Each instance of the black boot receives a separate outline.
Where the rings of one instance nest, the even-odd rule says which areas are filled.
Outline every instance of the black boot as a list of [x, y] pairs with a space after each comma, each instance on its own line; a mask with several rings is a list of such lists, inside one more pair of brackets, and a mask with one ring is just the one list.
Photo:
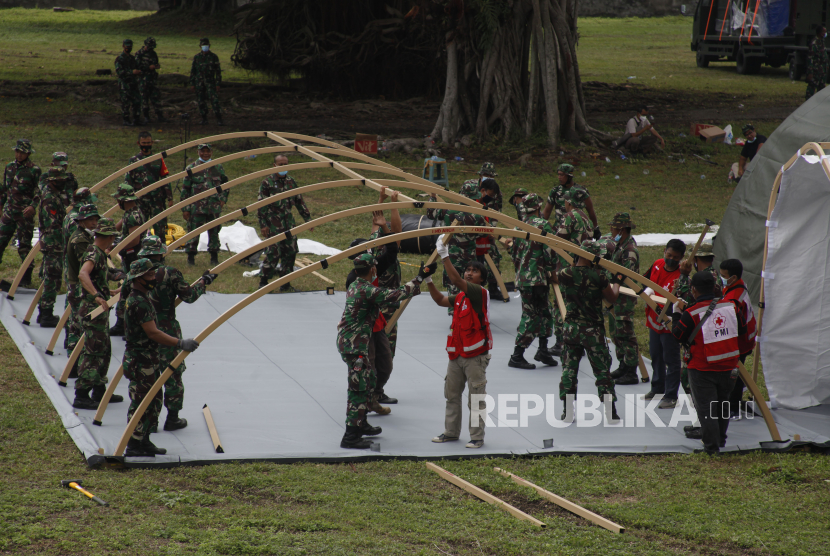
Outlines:
[[609, 422], [617, 422], [621, 420], [617, 412], [616, 406], [615, 402], [611, 401], [610, 404], [610, 416], [608, 411], [609, 407], [607, 405], [605, 408], [606, 417]]
[[39, 314], [37, 322], [39, 322], [41, 328], [55, 328], [60, 321], [59, 317], [55, 316], [53, 313], [53, 308], [46, 309], [48, 310], [39, 309]]
[[561, 357], [562, 349], [562, 342], [558, 337], [555, 344], [547, 350], [550, 355], [557, 357]]
[[154, 454], [163, 455], [167, 453], [167, 449], [158, 447], [153, 444], [150, 440], [150, 434], [149, 432], [145, 434], [144, 438], [141, 442], [142, 446], [145, 450]]
[[684, 428], [685, 436], [690, 439], [702, 439], [703, 435], [702, 434], [702, 427], [690, 427], [687, 431], [685, 426]]
[[20, 286], [22, 287], [29, 288], [32, 286], [31, 282], [33, 270], [34, 267], [30, 265], [28, 269], [24, 273], [21, 279]]
[[194, 253], [188, 253], [187, 256], [187, 264], [190, 266], [195, 266], [195, 258], [196, 254]]
[[[94, 387], [91, 393], [91, 397], [96, 403], [100, 403], [106, 391], [106, 387], [103, 385], [99, 385]], [[110, 398], [109, 403], [119, 403], [123, 402], [123, 396], [114, 394]]]
[[210, 264], [213, 265], [217, 265], [219, 264], [218, 255], [218, 251], [210, 251]]
[[359, 431], [362, 436], [374, 436], [378, 435], [382, 433], [382, 428], [373, 426], [367, 422], [369, 421], [367, 420], [365, 418], [359, 427]]
[[178, 410], [168, 410], [168, 414], [163, 428], [166, 431], [172, 431], [182, 429], [187, 427], [187, 423], [186, 419], [180, 418], [178, 416]]
[[621, 368], [625, 371], [619, 378], [614, 379], [615, 384], [620, 385], [634, 385], [639, 383], [638, 375], [636, 366], [622, 366], [621, 364]]
[[618, 367], [618, 368], [611, 372], [610, 375], [612, 379], [616, 379], [622, 377], [626, 372], [627, 367], [621, 362], [620, 363]]
[[508, 365], [510, 367], [524, 369], [535, 369], [537, 365], [527, 362], [524, 357], [524, 353], [525, 349], [519, 346], [515, 346], [514, 351], [509, 360]]
[[296, 292], [295, 288], [292, 287], [290, 283], [287, 283], [280, 286], [279, 291], [281, 293], [287, 293]]
[[500, 289], [496, 283], [492, 283], [494, 284], [489, 284], [488, 289], [489, 294], [492, 301], [506, 301]]
[[361, 438], [360, 426], [347, 426], [346, 431], [341, 441], [340, 448], [357, 449], [367, 449], [371, 447], [373, 443], [372, 441]]
[[117, 317], [116, 323], [110, 328], [109, 332], [110, 336], [124, 336], [124, 322], [122, 317]]
[[557, 366], [558, 362], [551, 356], [548, 350], [547, 344], [548, 338], [539, 338], [539, 346], [534, 358], [537, 361], [539, 361], [545, 365], [550, 366]]
[[268, 278], [267, 278], [262, 274], [260, 274], [260, 277], [259, 288], [263, 288], [263, 287], [267, 286], [268, 282]]
[[150, 448], [144, 445], [143, 441], [131, 437], [128, 442], [124, 455], [127, 457], [155, 457], [155, 452]]
[[85, 409], [94, 410], [98, 408], [98, 403], [90, 398], [89, 394], [89, 390], [83, 389], [84, 390], [78, 389], [75, 392], [75, 398], [72, 404], [74, 408], [81, 409]]

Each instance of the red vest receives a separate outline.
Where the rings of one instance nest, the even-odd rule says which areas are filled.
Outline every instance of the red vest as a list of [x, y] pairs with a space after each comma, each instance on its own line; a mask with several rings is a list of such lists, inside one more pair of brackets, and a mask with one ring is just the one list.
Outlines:
[[756, 321], [752, 305], [745, 284], [742, 279], [738, 281], [724, 291], [723, 300], [736, 301], [740, 307], [746, 322], [746, 332], [738, 337], [739, 350], [742, 355], [749, 353], [755, 348], [756, 328]]
[[477, 357], [493, 348], [493, 340], [489, 324], [489, 294], [486, 289], [482, 289], [483, 298], [482, 303], [484, 322], [482, 323], [470, 303], [464, 292], [459, 292], [456, 297], [450, 333], [448, 336], [446, 349], [452, 361], [460, 356], [464, 358]]
[[[738, 362], [740, 353], [738, 345], [738, 318], [734, 302], [721, 300], [715, 306], [711, 314], [699, 330], [689, 349], [690, 357], [687, 368], [703, 371], [730, 371], [736, 367]], [[707, 300], [695, 304], [687, 309], [691, 316], [696, 326], [707, 311], [711, 301]]]
[[[673, 292], [677, 281], [680, 275], [679, 266], [675, 271], [669, 272], [664, 269], [664, 259], [659, 259], [652, 265], [649, 277], [651, 281], [659, 285], [669, 292]], [[662, 334], [671, 334], [670, 321], [662, 323], [659, 320], [659, 314], [654, 311], [650, 307], [646, 306], [645, 312], [646, 316], [646, 323], [648, 328]], [[658, 305], [662, 309], [662, 306]]]
[[[386, 317], [384, 316], [383, 312], [380, 312], [378, 317], [375, 322], [373, 326], [372, 330], [373, 334], [382, 330], [386, 327], [387, 321]], [[372, 286], [379, 287], [379, 281], [377, 275], [372, 282]]]
[[[486, 235], [478, 237], [475, 241], [476, 245], [476, 257], [482, 257], [488, 253], [490, 249], [490, 245], [492, 240], [492, 236]], [[483, 217], [488, 226], [490, 225], [489, 217]]]

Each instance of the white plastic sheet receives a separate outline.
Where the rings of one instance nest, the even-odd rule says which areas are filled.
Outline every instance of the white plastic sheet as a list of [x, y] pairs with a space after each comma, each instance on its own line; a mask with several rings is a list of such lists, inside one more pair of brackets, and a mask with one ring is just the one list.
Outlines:
[[802, 156], [783, 174], [776, 204], [769, 220], [778, 224], [769, 228], [769, 244], [764, 275], [765, 306], [761, 352], [765, 378], [772, 406], [795, 409], [830, 403], [830, 322], [827, 303], [830, 298], [830, 218], [830, 179], [824, 170], [829, 160], [820, 160], [814, 156]]
[[[239, 253], [253, 246], [262, 241], [254, 228], [237, 221], [232, 226], [223, 226], [219, 233], [221, 250], [229, 249], [234, 253]], [[324, 256], [336, 255], [342, 251], [316, 241], [305, 239], [298, 239], [299, 252]], [[198, 251], [207, 251], [208, 241], [208, 233], [204, 231], [200, 236], [198, 247]]]
[[[690, 234], [651, 233], [645, 234], [633, 235], [634, 239], [639, 247], [652, 246], [664, 246], [673, 238], [681, 239], [687, 246], [687, 251], [691, 254], [691, 250], [699, 237], [700, 233]], [[711, 237], [716, 234], [709, 232], [704, 240], [704, 243], [711, 243]]]

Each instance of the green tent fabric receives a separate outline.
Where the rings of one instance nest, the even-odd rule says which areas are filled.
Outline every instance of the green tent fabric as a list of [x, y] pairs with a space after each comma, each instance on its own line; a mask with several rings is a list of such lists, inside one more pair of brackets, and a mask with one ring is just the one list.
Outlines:
[[798, 108], [769, 136], [767, 141], [749, 164], [730, 201], [722, 220], [714, 245], [716, 263], [734, 257], [742, 261], [744, 269], [743, 276], [754, 304], [758, 303], [760, 290], [766, 221], [772, 187], [777, 175], [784, 164], [808, 142], [830, 142], [830, 86], [816, 94]]

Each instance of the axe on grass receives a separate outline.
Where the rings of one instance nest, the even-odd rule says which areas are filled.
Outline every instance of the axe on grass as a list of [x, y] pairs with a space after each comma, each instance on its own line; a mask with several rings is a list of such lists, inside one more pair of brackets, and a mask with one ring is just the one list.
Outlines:
[[62, 487], [75, 489], [94, 501], [103, 506], [108, 506], [108, 503], [99, 498], [88, 491], [81, 486], [82, 482], [81, 480], [61, 480], [60, 482]]

